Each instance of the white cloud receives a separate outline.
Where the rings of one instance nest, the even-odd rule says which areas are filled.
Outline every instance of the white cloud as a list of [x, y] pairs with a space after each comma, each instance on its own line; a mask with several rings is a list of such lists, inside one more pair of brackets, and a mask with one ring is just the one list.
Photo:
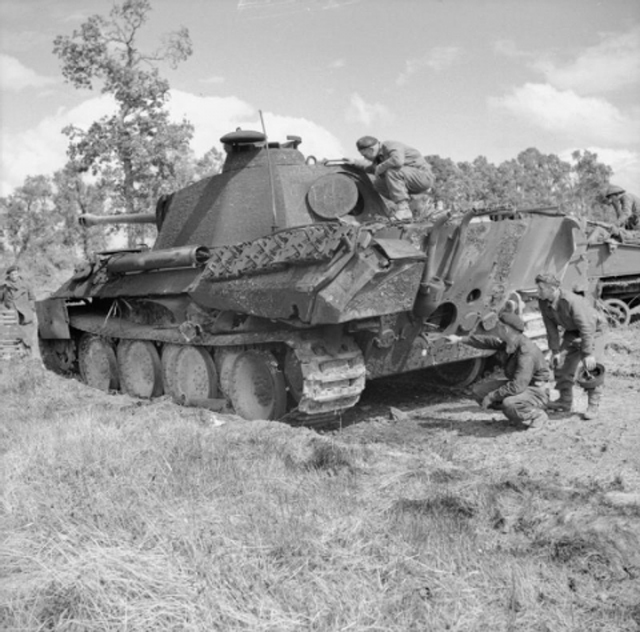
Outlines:
[[33, 87], [41, 87], [53, 84], [57, 82], [55, 78], [42, 76], [33, 70], [25, 66], [17, 58], [4, 54], [0, 54], [0, 89], [8, 91], [20, 91], [26, 88]]
[[460, 57], [461, 49], [453, 46], [447, 47], [434, 47], [423, 57], [406, 60], [404, 70], [398, 77], [396, 81], [397, 85], [405, 85], [413, 75], [417, 73], [424, 68], [429, 68], [436, 72], [439, 72], [450, 66]]
[[597, 45], [587, 48], [571, 62], [563, 64], [546, 57], [533, 63], [532, 67], [542, 73], [548, 82], [561, 89], [570, 89], [580, 94], [592, 94], [613, 91], [626, 86], [640, 83], [640, 28], [636, 28], [626, 33], [606, 34]]
[[385, 106], [379, 103], [366, 103], [362, 97], [357, 93], [353, 93], [346, 111], [346, 120], [351, 123], [358, 123], [363, 124], [368, 127], [377, 122], [388, 122], [392, 121], [394, 117], [390, 110]]
[[[185, 116], [194, 126], [195, 130], [191, 146], [197, 155], [202, 155], [213, 146], [220, 147], [219, 138], [238, 127], [261, 131], [262, 127], [257, 109], [236, 97], [202, 97], [179, 91], [173, 91], [169, 107], [173, 119], [180, 120]], [[272, 141], [285, 141], [287, 135], [296, 135], [301, 137], [303, 141], [300, 147], [304, 154], [313, 154], [319, 157], [334, 157], [343, 155], [339, 140], [325, 129], [313, 122], [306, 119], [265, 112], [263, 118], [268, 136]]]
[[497, 40], [493, 43], [493, 49], [496, 54], [513, 58], [526, 57], [529, 55], [519, 50], [516, 44], [513, 40], [509, 39], [501, 39]]
[[62, 128], [71, 124], [81, 127], [87, 127], [90, 123], [113, 110], [113, 100], [104, 96], [88, 100], [73, 109], [62, 109], [40, 121], [36, 127], [20, 133], [14, 133], [3, 127], [0, 139], [0, 172], [2, 176], [0, 183], [0, 195], [8, 195], [15, 187], [20, 186], [28, 175], [49, 175], [64, 166], [66, 159], [67, 137], [62, 134]]
[[561, 91], [549, 85], [528, 83], [523, 86], [512, 90], [510, 94], [497, 98], [489, 98], [489, 105], [505, 110], [537, 127], [577, 138], [588, 143], [599, 143], [627, 144], [640, 140], [640, 121], [628, 117], [617, 108], [605, 100], [593, 97], [582, 97], [569, 90]]
[[597, 155], [598, 161], [611, 167], [613, 171], [611, 181], [620, 186], [633, 193], [640, 193], [639, 185], [640, 181], [640, 152], [627, 149], [616, 149], [594, 146], [589, 147], [577, 148], [576, 147], [562, 151], [558, 154], [561, 159], [568, 162], [572, 162], [572, 153], [577, 149], [581, 151], [587, 150]]
[[224, 83], [225, 79], [224, 77], [220, 76], [211, 76], [211, 77], [200, 79], [200, 83], [207, 84], [219, 84]]
[[[23, 183], [27, 175], [50, 175], [65, 165], [68, 139], [60, 131], [69, 124], [86, 129], [92, 122], [115, 111], [115, 104], [109, 96], [102, 96], [85, 101], [73, 109], [62, 109], [41, 121], [36, 127], [21, 133], [14, 133], [3, 128], [0, 138], [0, 195], [6, 196]], [[172, 118], [178, 122], [185, 116], [194, 126], [194, 136], [191, 145], [196, 155], [201, 156], [213, 146], [220, 147], [219, 137], [237, 128], [261, 130], [260, 119], [256, 108], [236, 97], [202, 97], [179, 91], [172, 91], [169, 109]], [[303, 142], [300, 148], [305, 155], [313, 154], [319, 157], [342, 157], [343, 150], [338, 140], [324, 128], [306, 119], [267, 113], [263, 115], [269, 138], [275, 141], [285, 140], [287, 135], [302, 136]]]

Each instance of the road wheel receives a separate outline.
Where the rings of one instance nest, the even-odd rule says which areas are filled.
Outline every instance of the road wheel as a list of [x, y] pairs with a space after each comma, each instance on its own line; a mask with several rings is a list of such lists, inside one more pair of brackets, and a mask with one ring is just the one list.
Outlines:
[[217, 371], [213, 359], [208, 351], [202, 347], [188, 346], [182, 346], [177, 353], [170, 352], [170, 364], [165, 366], [163, 352], [163, 373], [169, 378], [165, 380], [165, 389], [169, 388], [168, 393], [178, 400], [212, 399], [216, 397], [218, 392], [217, 384], [218, 380]]
[[231, 379], [232, 379], [232, 371], [235, 361], [242, 352], [242, 348], [237, 347], [233, 348], [217, 348], [214, 354], [217, 371], [219, 377], [220, 389], [224, 395], [229, 395]]
[[440, 380], [449, 386], [453, 386], [461, 388], [467, 387], [477, 379], [482, 374], [485, 364], [485, 358], [481, 357], [479, 358], [474, 358], [437, 366], [434, 369]]
[[625, 302], [619, 299], [612, 298], [604, 300], [604, 310], [609, 324], [613, 327], [625, 327], [630, 324], [631, 315], [629, 307]]
[[269, 351], [249, 350], [240, 353], [233, 364], [229, 386], [229, 396], [232, 404], [237, 414], [249, 420], [266, 419], [277, 419], [283, 416], [286, 411], [286, 391], [284, 378], [273, 355]]
[[80, 339], [78, 350], [78, 362], [80, 374], [84, 382], [91, 387], [104, 391], [117, 390], [119, 386], [118, 367], [114, 350], [112, 344], [105, 339], [95, 335], [84, 333]]
[[183, 345], [168, 343], [162, 346], [161, 360], [162, 372], [163, 388], [165, 393], [173, 395], [176, 391], [174, 366], [176, 358], [183, 347]]
[[119, 344], [117, 350], [117, 361], [121, 385], [124, 391], [133, 396], [141, 398], [150, 398], [159, 396], [163, 394], [162, 365], [157, 349], [151, 341], [137, 340], [122, 340]]

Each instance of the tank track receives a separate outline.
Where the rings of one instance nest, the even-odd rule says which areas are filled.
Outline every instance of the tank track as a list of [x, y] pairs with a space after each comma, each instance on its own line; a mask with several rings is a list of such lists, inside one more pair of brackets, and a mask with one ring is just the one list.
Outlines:
[[354, 342], [346, 339], [335, 353], [329, 352], [321, 341], [307, 341], [297, 344], [294, 350], [299, 363], [303, 379], [303, 392], [297, 408], [298, 412], [312, 417], [325, 418], [326, 413], [335, 413], [350, 408], [356, 404], [365, 386], [366, 370], [363, 354]]
[[235, 245], [221, 246], [210, 249], [210, 256], [202, 277], [208, 280], [217, 280], [233, 278], [275, 270], [289, 264], [300, 264], [329, 261], [343, 245], [348, 250], [352, 249], [358, 236], [359, 227], [328, 222], [322, 224], [306, 226], [282, 231], [256, 240]]

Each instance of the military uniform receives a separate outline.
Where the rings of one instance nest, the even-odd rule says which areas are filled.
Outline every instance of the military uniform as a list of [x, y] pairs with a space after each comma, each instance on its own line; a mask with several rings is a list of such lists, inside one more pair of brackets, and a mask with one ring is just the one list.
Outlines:
[[610, 227], [598, 226], [589, 235], [587, 244], [594, 244], [605, 242], [615, 245], [615, 241], [611, 241], [612, 237], [621, 242], [635, 241], [640, 235], [640, 198], [626, 191], [617, 185], [610, 185], [605, 194], [606, 200], [614, 209], [616, 216], [616, 223]]
[[620, 195], [611, 197], [610, 202], [616, 213], [618, 226], [625, 230], [633, 231], [640, 230], [640, 198], [632, 194], [624, 192]]
[[545, 408], [549, 400], [548, 391], [548, 383], [551, 378], [551, 372], [540, 348], [523, 334], [518, 334], [512, 346], [495, 336], [473, 335], [462, 338], [462, 342], [476, 348], [496, 350], [498, 360], [504, 371], [505, 378], [488, 380], [475, 385], [472, 389], [475, 398], [481, 405], [489, 395], [493, 407], [501, 409], [507, 418], [512, 422], [533, 425], [542, 420], [546, 420]]
[[[585, 298], [560, 287], [554, 301], [539, 299], [539, 305], [547, 333], [549, 348], [554, 355], [561, 353], [565, 356], [563, 362], [554, 368], [556, 386], [560, 393], [560, 406], [562, 410], [570, 410], [573, 399], [573, 387], [580, 362], [588, 356], [593, 356], [601, 363], [604, 355], [604, 330], [603, 321], [595, 308]], [[602, 393], [602, 385], [588, 392], [590, 406], [598, 406]], [[564, 333], [560, 335], [560, 328]]]
[[18, 321], [21, 331], [21, 339], [25, 346], [32, 350], [35, 336], [35, 313], [33, 308], [34, 296], [31, 290], [20, 280], [12, 280], [7, 277], [2, 285], [0, 285], [0, 304], [7, 309], [14, 309], [18, 316]]
[[419, 151], [396, 141], [383, 141], [380, 152], [372, 164], [364, 170], [375, 175], [374, 186], [380, 194], [396, 203], [408, 200], [410, 195], [422, 193], [429, 189], [434, 183], [434, 177], [430, 166]]

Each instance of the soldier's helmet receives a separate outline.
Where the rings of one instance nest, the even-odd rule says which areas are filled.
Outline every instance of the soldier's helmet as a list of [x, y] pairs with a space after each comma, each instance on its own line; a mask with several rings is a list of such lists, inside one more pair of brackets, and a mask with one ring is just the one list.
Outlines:
[[624, 193], [625, 191], [624, 189], [616, 185], [609, 185], [606, 190], [604, 194], [606, 198], [612, 197], [611, 196]]
[[579, 372], [577, 380], [580, 387], [586, 390], [592, 390], [604, 383], [605, 368], [601, 363], [597, 363], [595, 368], [592, 371], [588, 371], [583, 365]]

